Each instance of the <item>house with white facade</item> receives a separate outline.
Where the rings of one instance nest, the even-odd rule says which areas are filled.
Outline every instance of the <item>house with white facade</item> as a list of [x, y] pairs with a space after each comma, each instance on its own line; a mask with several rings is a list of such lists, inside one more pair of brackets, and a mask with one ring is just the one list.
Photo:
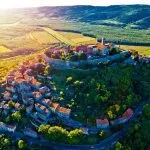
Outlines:
[[15, 132], [16, 128], [16, 126], [12, 125], [8, 125], [2, 122], [0, 122], [0, 131], [14, 132]]

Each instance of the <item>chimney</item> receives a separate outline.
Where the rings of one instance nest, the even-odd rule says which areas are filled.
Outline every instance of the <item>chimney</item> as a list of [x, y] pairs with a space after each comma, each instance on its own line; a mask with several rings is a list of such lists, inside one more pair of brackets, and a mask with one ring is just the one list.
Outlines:
[[101, 44], [104, 45], [105, 45], [105, 40], [102, 36]]

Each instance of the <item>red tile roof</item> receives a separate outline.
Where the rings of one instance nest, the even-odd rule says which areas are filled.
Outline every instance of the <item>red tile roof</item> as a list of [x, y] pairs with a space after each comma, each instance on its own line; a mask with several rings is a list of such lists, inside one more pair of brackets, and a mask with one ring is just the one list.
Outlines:
[[109, 124], [109, 123], [108, 119], [96, 119], [96, 123], [99, 124]]
[[58, 103], [52, 103], [50, 107], [54, 108], [55, 109], [60, 106], [59, 105]]
[[98, 43], [97, 46], [98, 50], [104, 50], [106, 47], [100, 43]]
[[128, 108], [123, 114], [122, 116], [126, 118], [128, 118], [132, 116], [133, 114], [133, 112], [131, 108]]
[[57, 110], [57, 112], [63, 113], [66, 114], [70, 114], [71, 110], [72, 109], [68, 109], [63, 107], [59, 107]]

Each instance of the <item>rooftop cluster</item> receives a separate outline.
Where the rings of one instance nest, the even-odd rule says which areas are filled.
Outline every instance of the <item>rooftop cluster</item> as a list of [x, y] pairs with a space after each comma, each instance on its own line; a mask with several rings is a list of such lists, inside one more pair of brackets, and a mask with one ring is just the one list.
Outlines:
[[[10, 71], [7, 77], [5, 83], [4, 82], [2, 86], [3, 86], [5, 90], [3, 94], [3, 101], [1, 102], [2, 114], [6, 117], [11, 115], [16, 112], [20, 111], [24, 106], [26, 114], [26, 115], [34, 120], [38, 125], [47, 123], [52, 120], [52, 116], [54, 115], [63, 118], [69, 118], [70, 116], [71, 110], [64, 107], [62, 107], [57, 103], [53, 103], [52, 99], [53, 89], [51, 83], [47, 86], [38, 81], [38, 79], [42, 78], [46, 78], [51, 81], [51, 77], [49, 76], [44, 77], [43, 75], [44, 69], [47, 65], [47, 64], [42, 58], [42, 56], [39, 56], [33, 60], [31, 60], [24, 62], [18, 66], [19, 67], [14, 70]], [[6, 127], [2, 122], [0, 128], [2, 129], [9, 130]], [[27, 134], [30, 132], [24, 132]], [[15, 126], [14, 131], [16, 128]], [[10, 105], [12, 104], [13, 106]]]
[[[115, 45], [111, 43], [105, 43], [105, 41], [102, 37], [102, 42], [100, 43], [89, 45], [90, 44], [76, 46], [76, 47], [65, 46], [57, 47], [59, 46], [54, 46], [49, 50], [46, 53], [46, 55], [52, 58], [59, 59], [75, 61], [80, 60], [92, 59], [109, 55], [110, 53], [111, 55], [111, 49], [116, 47], [115, 46]], [[117, 54], [117, 51], [116, 52]]]

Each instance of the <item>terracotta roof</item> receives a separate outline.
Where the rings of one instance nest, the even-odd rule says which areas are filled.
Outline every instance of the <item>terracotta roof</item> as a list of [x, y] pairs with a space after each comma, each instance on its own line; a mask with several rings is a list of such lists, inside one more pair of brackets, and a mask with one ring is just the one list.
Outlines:
[[37, 86], [40, 85], [41, 85], [41, 83], [37, 81], [37, 80], [33, 78], [31, 82], [32, 82], [32, 84]]
[[123, 114], [122, 116], [126, 118], [131, 117], [133, 114], [133, 112], [131, 108], [128, 108]]
[[15, 108], [19, 108], [21, 105], [19, 103], [15, 103]]
[[21, 83], [27, 81], [25, 79], [21, 78], [16, 78], [16, 80], [15, 78], [16, 82]]
[[100, 43], [98, 43], [97, 46], [98, 50], [104, 50], [106, 47]]
[[35, 106], [41, 109], [43, 112], [48, 113], [49, 111], [46, 107], [38, 103], [36, 103]]
[[58, 103], [52, 103], [50, 107], [54, 108], [55, 109], [60, 106], [59, 105]]
[[38, 98], [42, 96], [43, 95], [39, 92], [33, 92], [34, 97]]
[[96, 123], [99, 124], [109, 124], [109, 123], [108, 119], [96, 119]]
[[72, 109], [68, 109], [63, 107], [59, 107], [57, 110], [57, 112], [65, 113], [66, 114], [70, 114], [71, 110]]

